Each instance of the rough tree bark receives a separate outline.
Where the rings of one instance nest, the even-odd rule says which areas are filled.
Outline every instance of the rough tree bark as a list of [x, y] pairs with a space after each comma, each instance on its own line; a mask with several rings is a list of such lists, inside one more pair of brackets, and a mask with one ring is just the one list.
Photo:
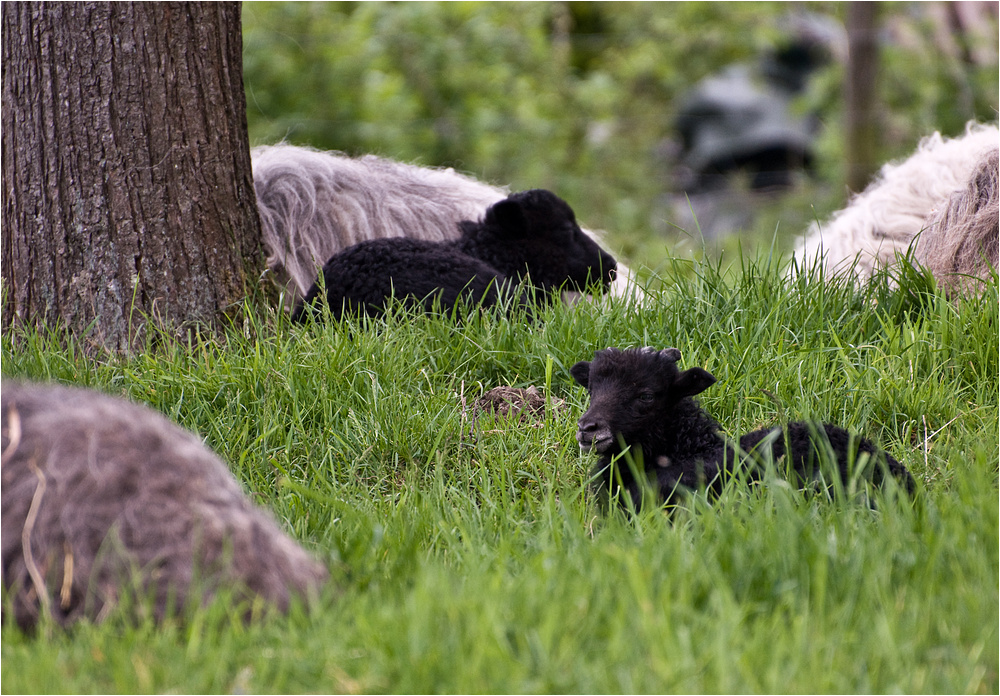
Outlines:
[[223, 313], [244, 297], [264, 263], [252, 179], [242, 79], [242, 43], [240, 3], [24, 3], [2, 4], [3, 324], [62, 325], [91, 345], [114, 350], [131, 350], [141, 344], [149, 320], [171, 327], [218, 326]]
[[855, 192], [863, 190], [878, 167], [877, 148], [878, 120], [876, 84], [878, 69], [877, 2], [848, 2], [846, 9], [846, 26], [848, 38], [848, 55], [845, 86], [846, 137], [845, 156], [847, 167], [846, 177], [848, 188]]

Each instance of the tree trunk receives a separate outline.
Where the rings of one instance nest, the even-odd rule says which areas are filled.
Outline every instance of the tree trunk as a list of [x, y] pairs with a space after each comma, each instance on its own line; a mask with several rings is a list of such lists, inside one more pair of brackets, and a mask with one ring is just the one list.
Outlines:
[[878, 71], [877, 2], [848, 2], [846, 8], [846, 25], [848, 37], [848, 57], [845, 87], [846, 135], [845, 157], [847, 164], [846, 176], [848, 188], [855, 192], [863, 190], [878, 167], [877, 149], [878, 115], [876, 97], [876, 79]]
[[242, 78], [240, 3], [24, 3], [2, 4], [3, 327], [17, 323], [64, 326], [88, 345], [126, 351], [142, 344], [149, 320], [172, 330], [206, 325], [218, 328], [223, 314], [243, 298], [264, 262], [253, 187]]

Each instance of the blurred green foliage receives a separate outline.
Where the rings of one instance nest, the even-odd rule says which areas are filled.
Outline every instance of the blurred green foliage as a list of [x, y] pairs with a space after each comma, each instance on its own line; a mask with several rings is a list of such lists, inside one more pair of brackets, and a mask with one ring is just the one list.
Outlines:
[[[282, 141], [357, 154], [372, 153], [426, 165], [446, 165], [516, 189], [547, 186], [569, 200], [589, 226], [613, 230], [612, 245], [633, 253], [672, 230], [665, 196], [671, 189], [669, 165], [674, 109], [681, 95], [699, 80], [731, 63], [755, 61], [782, 40], [784, 21], [792, 11], [810, 11], [843, 21], [843, 3], [734, 3], [720, 2], [630, 3], [531, 2], [244, 3], [244, 63], [251, 145]], [[878, 84], [884, 108], [883, 159], [910, 153], [920, 137], [938, 129], [949, 135], [959, 134], [969, 119], [996, 120], [998, 103], [997, 26], [979, 36], [966, 32], [952, 51], [941, 49], [940, 17], [930, 11], [936, 3], [886, 3], [881, 6], [882, 70]], [[818, 144], [817, 180], [803, 193], [778, 202], [778, 208], [796, 207], [801, 213], [783, 231], [843, 205], [841, 164], [841, 56], [812, 82], [801, 106], [817, 113], [825, 126]], [[983, 65], [966, 59], [984, 52], [993, 57]]]

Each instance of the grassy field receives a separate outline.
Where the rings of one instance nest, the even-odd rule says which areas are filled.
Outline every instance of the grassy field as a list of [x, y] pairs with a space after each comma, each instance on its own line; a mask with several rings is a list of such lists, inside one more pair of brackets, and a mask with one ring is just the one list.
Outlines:
[[[862, 290], [809, 278], [789, 283], [766, 255], [725, 264], [678, 262], [663, 270], [640, 309], [612, 301], [547, 309], [542, 323], [511, 322], [495, 315], [473, 316], [462, 329], [438, 318], [397, 316], [379, 324], [293, 327], [270, 310], [256, 309], [222, 341], [184, 345], [168, 340], [132, 358], [89, 358], [65, 339], [28, 334], [2, 336], [4, 375], [85, 385], [149, 404], [200, 436], [225, 459], [253, 497], [331, 568], [332, 581], [316, 609], [246, 625], [222, 601], [162, 626], [130, 622], [118, 614], [99, 626], [83, 624], [67, 634], [48, 629], [28, 638], [6, 623], [2, 629], [2, 691], [19, 692], [847, 692], [998, 693], [998, 391], [998, 294], [995, 280], [981, 298], [949, 302], [911, 272], [896, 291], [881, 277]], [[695, 495], [671, 515], [649, 509], [633, 520], [601, 513], [588, 491], [589, 456], [579, 453], [573, 435], [587, 396], [569, 377], [569, 366], [606, 346], [678, 346], [684, 366], [702, 365], [720, 379], [700, 400], [734, 434], [785, 418], [819, 417], [840, 423], [879, 441], [915, 474], [920, 492], [913, 502], [881, 498], [876, 508], [804, 495], [775, 480], [754, 489], [732, 486], [714, 503]], [[473, 415], [472, 404], [486, 388], [533, 385], [563, 402], [534, 426]]]

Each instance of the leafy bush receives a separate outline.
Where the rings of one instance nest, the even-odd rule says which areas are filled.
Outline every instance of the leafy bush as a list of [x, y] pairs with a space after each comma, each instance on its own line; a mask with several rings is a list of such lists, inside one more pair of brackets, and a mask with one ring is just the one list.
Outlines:
[[[678, 229], [667, 196], [672, 190], [669, 157], [673, 118], [680, 96], [696, 82], [733, 62], [753, 62], [783, 39], [786, 3], [248, 3], [244, 5], [245, 75], [251, 142], [256, 145], [281, 140], [354, 154], [374, 153], [420, 164], [450, 166], [516, 189], [550, 187], [571, 203], [588, 226], [611, 231], [612, 248], [654, 267], [668, 242], [672, 246], [698, 232]], [[884, 108], [883, 159], [911, 153], [918, 139], [936, 129], [955, 136], [969, 119], [994, 120], [998, 109], [996, 30], [959, 35], [969, 55], [993, 55], [992, 62], [964, 61], [962, 52], [939, 49], [940, 21], [921, 5], [894, 3], [882, 6], [883, 62], [878, 84]], [[781, 249], [809, 222], [843, 205], [841, 65], [833, 64], [815, 80], [799, 108], [816, 112], [824, 126], [819, 141], [818, 179], [794, 196], [763, 203], [765, 220], [783, 219], [760, 236], [747, 229], [743, 248], [770, 241], [776, 228]], [[843, 3], [811, 3], [808, 9], [842, 21]]]

